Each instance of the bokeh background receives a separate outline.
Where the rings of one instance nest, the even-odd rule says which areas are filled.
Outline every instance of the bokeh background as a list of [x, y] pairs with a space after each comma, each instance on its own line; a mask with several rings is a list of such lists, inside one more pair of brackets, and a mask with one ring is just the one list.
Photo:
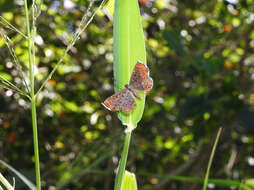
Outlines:
[[[177, 175], [196, 177], [204, 177], [214, 139], [219, 127], [223, 129], [209, 178], [241, 180], [254, 179], [254, 23], [254, 0], [218, 0], [214, 1], [194, 0], [139, 0], [146, 43], [148, 64], [154, 83], [154, 87], [147, 97], [144, 115], [133, 135], [127, 165], [128, 170], [136, 173], [139, 189], [144, 190], [168, 189], [173, 190], [190, 190], [201, 189], [201, 184], [174, 181], [156, 176]], [[119, 121], [116, 114], [108, 111], [100, 103], [113, 92], [113, 31], [112, 8], [110, 2], [95, 17], [52, 78], [38, 97], [38, 124], [41, 171], [43, 189], [95, 190], [99, 189], [108, 190], [112, 189], [114, 181], [114, 173], [122, 148], [124, 128]], [[61, 57], [66, 47], [68, 37], [73, 34], [89, 4], [87, 0], [44, 0], [41, 14], [37, 22], [38, 35], [34, 38], [37, 46], [36, 89]], [[0, 88], [0, 158], [18, 170], [30, 179], [34, 181], [34, 174], [32, 130], [29, 108], [29, 100], [14, 92]], [[25, 20], [22, 0], [0, 0], [0, 14], [21, 31], [25, 31]], [[21, 82], [18, 72], [3, 40], [0, 37], [0, 74], [8, 78], [19, 86]], [[27, 65], [26, 43], [23, 37], [1, 24], [1, 29], [12, 39], [15, 51], [21, 63]], [[0, 165], [0, 172], [11, 179], [13, 174]], [[16, 179], [16, 190], [28, 189], [23, 183]], [[226, 190], [231, 188], [210, 185], [209, 189]], [[96, 1], [91, 11], [100, 5], [100, 1]]]

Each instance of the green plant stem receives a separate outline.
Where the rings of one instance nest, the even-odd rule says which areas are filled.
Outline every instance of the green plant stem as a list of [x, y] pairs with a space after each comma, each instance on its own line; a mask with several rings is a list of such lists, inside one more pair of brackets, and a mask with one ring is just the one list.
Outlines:
[[40, 174], [39, 157], [38, 138], [37, 126], [36, 107], [36, 100], [34, 92], [34, 64], [35, 58], [34, 60], [35, 55], [33, 54], [32, 53], [32, 38], [30, 30], [29, 15], [28, 7], [27, 4], [27, 0], [25, 0], [24, 3], [25, 12], [26, 16], [26, 23], [27, 31], [28, 43], [29, 61], [29, 65], [30, 83], [30, 87], [31, 107], [31, 112], [32, 120], [33, 134], [34, 148], [35, 166], [36, 180], [36, 184], [37, 190], [41, 190], [40, 179]]
[[39, 156], [38, 139], [37, 125], [36, 108], [36, 101], [34, 96], [31, 101], [32, 117], [33, 132], [34, 148], [35, 163], [36, 179], [36, 184], [37, 190], [39, 190], [41, 189], [40, 180], [40, 171]]
[[204, 181], [202, 190], [206, 190], [207, 185], [210, 171], [211, 165], [212, 167], [212, 163], [214, 156], [215, 152], [219, 139], [222, 129], [223, 128], [219, 128], [219, 130], [216, 137], [212, 150], [209, 160], [207, 169]]
[[122, 183], [124, 175], [127, 159], [128, 153], [130, 142], [132, 130], [128, 130], [126, 133], [125, 140], [122, 153], [119, 166], [117, 174], [115, 183], [114, 190], [120, 190], [121, 188]]

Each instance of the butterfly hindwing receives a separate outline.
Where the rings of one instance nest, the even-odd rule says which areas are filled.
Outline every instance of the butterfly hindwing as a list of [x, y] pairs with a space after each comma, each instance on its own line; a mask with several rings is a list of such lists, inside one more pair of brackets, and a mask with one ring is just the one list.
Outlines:
[[129, 87], [130, 88], [134, 90], [143, 91], [145, 93], [149, 92], [152, 89], [153, 85], [153, 81], [149, 76], [149, 70], [147, 66], [141, 62], [137, 62], [137, 64], [135, 66], [130, 80]]
[[132, 92], [127, 89], [124, 89], [114, 94], [106, 99], [103, 103], [104, 106], [108, 109], [112, 111], [117, 111], [121, 110], [126, 113], [130, 112], [136, 105]]

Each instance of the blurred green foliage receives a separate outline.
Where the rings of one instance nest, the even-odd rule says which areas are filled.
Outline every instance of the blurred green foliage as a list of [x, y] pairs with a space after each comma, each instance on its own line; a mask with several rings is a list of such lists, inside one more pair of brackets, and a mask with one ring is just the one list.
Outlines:
[[[134, 132], [127, 165], [128, 170], [136, 173], [139, 189], [186, 189], [190, 190], [201, 189], [200, 184], [171, 181], [155, 177], [152, 175], [182, 175], [194, 177], [204, 176], [214, 138], [218, 128], [222, 126], [223, 130], [210, 174], [210, 178], [229, 179], [249, 182], [253, 181], [254, 153], [254, 63], [254, 0], [187, 1], [165, 0], [139, 0], [146, 42], [148, 64], [154, 83], [154, 87], [147, 97], [144, 115], [138, 127]], [[117, 114], [106, 111], [100, 103], [113, 92], [113, 21], [109, 10], [103, 9], [95, 18], [65, 59], [63, 63], [38, 97], [38, 116], [40, 155], [43, 189], [73, 189], [77, 190], [112, 189], [114, 178], [114, 173], [121, 149], [124, 128], [117, 119]], [[86, 0], [73, 0], [55, 1], [44, 0], [41, 14], [37, 22], [38, 35], [35, 40], [37, 45], [37, 64], [36, 85], [37, 89], [62, 55], [70, 36], [78, 26], [88, 4]], [[34, 179], [32, 130], [28, 100], [8, 90], [0, 89], [0, 158], [8, 163], [30, 178]], [[0, 0], [0, 14], [21, 31], [25, 31], [24, 16], [22, 5], [23, 1], [14, 1]], [[0, 38], [0, 73], [7, 77], [19, 86], [21, 81], [3, 40]], [[26, 41], [19, 34], [1, 25], [1, 27], [13, 42], [15, 51], [22, 64], [27, 65]], [[21, 190], [26, 188], [17, 180], [16, 189]], [[141, 173], [150, 173], [150, 177], [143, 177]], [[231, 189], [226, 187], [221, 188], [216, 186], [215, 189]], [[4, 169], [6, 176], [11, 174]], [[95, 7], [101, 2], [96, 2]]]

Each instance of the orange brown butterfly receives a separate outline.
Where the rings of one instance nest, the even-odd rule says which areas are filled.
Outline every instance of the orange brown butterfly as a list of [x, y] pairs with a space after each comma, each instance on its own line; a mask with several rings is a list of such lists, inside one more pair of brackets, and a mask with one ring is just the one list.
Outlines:
[[149, 77], [149, 68], [143, 63], [139, 61], [138, 61], [135, 66], [133, 70], [129, 84], [126, 84], [124, 89], [116, 93], [109, 97], [102, 103], [105, 107], [111, 111], [124, 111], [122, 112], [128, 113], [134, 109], [136, 105], [135, 98], [141, 99], [141, 97], [137, 94], [137, 90], [142, 92], [147, 93], [152, 89], [153, 85], [153, 81], [151, 77]]

